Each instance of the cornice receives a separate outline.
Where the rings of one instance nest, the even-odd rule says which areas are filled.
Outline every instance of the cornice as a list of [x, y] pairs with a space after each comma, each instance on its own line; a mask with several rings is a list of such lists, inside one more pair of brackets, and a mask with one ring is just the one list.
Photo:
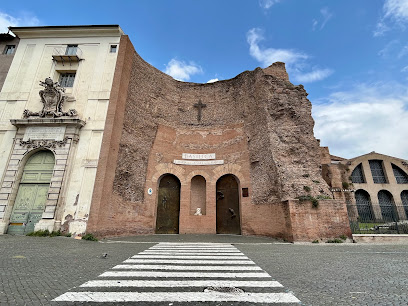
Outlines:
[[76, 37], [102, 37], [117, 36], [119, 37], [124, 34], [123, 30], [121, 29], [119, 25], [85, 25], [81, 26], [55, 26], [33, 27], [8, 27], [12, 32], [21, 39], [24, 38], [43, 38]]

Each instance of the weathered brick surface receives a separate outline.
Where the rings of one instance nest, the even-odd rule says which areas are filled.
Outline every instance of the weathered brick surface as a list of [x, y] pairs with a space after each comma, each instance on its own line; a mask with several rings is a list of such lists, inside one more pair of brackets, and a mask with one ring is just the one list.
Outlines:
[[[103, 236], [150, 233], [154, 232], [158, 184], [162, 175], [169, 173], [177, 176], [181, 183], [180, 222], [180, 233], [214, 233], [216, 226], [216, 182], [223, 174], [234, 174], [241, 188], [248, 188], [250, 197], [240, 197], [242, 233], [273, 236], [285, 238], [292, 237], [290, 222], [290, 208], [283, 201], [306, 195], [314, 196], [331, 194], [321, 175], [319, 142], [313, 136], [314, 121], [311, 116], [311, 104], [302, 85], [296, 86], [290, 83], [283, 63], [276, 63], [265, 69], [244, 72], [232, 79], [209, 84], [199, 84], [179, 82], [148, 64], [136, 53], [127, 38], [122, 38], [113, 85], [91, 209], [88, 230]], [[191, 204], [191, 180], [195, 175], [202, 175], [206, 181], [206, 197], [205, 216], [194, 216], [191, 212], [195, 204]], [[174, 165], [173, 160], [181, 158], [182, 153], [216, 153], [216, 159], [224, 159], [225, 165], [203, 166]], [[194, 106], [200, 99], [205, 105], [200, 122], [197, 118], [197, 110]], [[153, 195], [146, 194], [148, 187], [153, 189]]]

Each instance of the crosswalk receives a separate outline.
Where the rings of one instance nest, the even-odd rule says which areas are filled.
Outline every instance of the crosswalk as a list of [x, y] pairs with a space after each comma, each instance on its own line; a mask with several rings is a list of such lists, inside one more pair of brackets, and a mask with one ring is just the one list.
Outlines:
[[58, 302], [94, 302], [105, 303], [131, 302], [141, 305], [148, 302], [183, 302], [183, 305], [194, 305], [199, 302], [244, 302], [245, 305], [254, 303], [271, 304], [297, 304], [301, 302], [291, 293], [286, 291], [282, 285], [276, 281], [233, 245], [224, 243], [173, 243], [168, 242], [157, 244], [115, 266], [110, 270], [103, 273], [95, 280], [88, 281], [72, 291], [67, 292], [52, 300]]

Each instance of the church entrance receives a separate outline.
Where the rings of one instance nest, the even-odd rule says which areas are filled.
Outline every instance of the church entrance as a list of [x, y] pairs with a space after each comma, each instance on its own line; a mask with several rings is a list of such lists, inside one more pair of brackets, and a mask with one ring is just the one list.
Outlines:
[[217, 181], [216, 186], [216, 228], [217, 234], [241, 234], [240, 220], [239, 199], [239, 194], [238, 183], [236, 179], [233, 175], [228, 174], [223, 176]]
[[157, 208], [156, 231], [157, 234], [179, 234], [179, 224], [180, 202], [180, 188], [181, 184], [179, 180], [175, 175], [168, 174], [163, 176], [159, 184], [158, 199]]
[[24, 168], [10, 220], [7, 233], [10, 234], [19, 234], [23, 235], [34, 231], [35, 224], [41, 220], [46, 202], [51, 179], [55, 161], [53, 153], [49, 151], [40, 151], [29, 158]]

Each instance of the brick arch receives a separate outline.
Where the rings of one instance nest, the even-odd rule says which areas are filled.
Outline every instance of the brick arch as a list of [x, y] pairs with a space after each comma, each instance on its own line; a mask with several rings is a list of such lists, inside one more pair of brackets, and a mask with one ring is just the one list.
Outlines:
[[192, 178], [198, 175], [203, 176], [206, 181], [210, 181], [212, 178], [210, 174], [207, 171], [203, 170], [195, 170], [191, 172], [185, 177], [185, 180], [188, 182], [192, 180]]
[[219, 180], [223, 175], [231, 174], [235, 176], [239, 185], [245, 185], [246, 183], [245, 179], [241, 172], [240, 173], [241, 168], [240, 166], [233, 164], [226, 164], [228, 165], [223, 165], [218, 167], [213, 170], [214, 176], [214, 180], [215, 182]]
[[183, 184], [185, 185], [186, 183], [185, 170], [181, 167], [177, 165], [170, 163], [167, 163], [163, 164], [159, 164], [156, 168], [157, 171], [152, 175], [152, 182], [156, 184], [158, 187], [159, 180], [163, 175], [167, 174], [171, 174], [176, 176], [180, 181], [183, 186]]

